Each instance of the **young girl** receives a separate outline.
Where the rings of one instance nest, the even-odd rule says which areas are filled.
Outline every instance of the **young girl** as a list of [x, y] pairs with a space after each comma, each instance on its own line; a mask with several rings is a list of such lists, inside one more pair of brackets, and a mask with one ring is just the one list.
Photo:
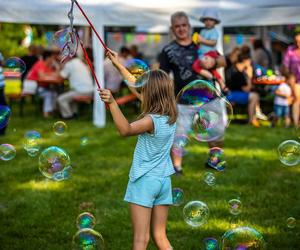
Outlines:
[[[129, 123], [120, 110], [110, 91], [106, 89], [99, 90], [102, 101], [108, 104], [114, 121], [119, 132], [123, 136], [129, 136], [138, 135], [138, 139], [129, 176], [129, 180], [124, 200], [129, 202], [134, 235], [133, 242], [133, 250], [146, 250], [150, 236], [150, 227], [154, 242], [160, 250], [171, 250], [172, 248], [166, 234], [166, 227], [169, 205], [172, 205], [172, 193], [171, 180], [170, 176], [175, 173], [170, 155], [170, 150], [173, 142], [175, 131], [177, 114], [173, 83], [169, 77], [164, 71], [158, 70], [152, 70], [148, 72], [148, 82], [142, 87], [140, 97], [142, 104], [142, 113], [137, 121]], [[128, 81], [134, 77], [119, 63], [116, 52], [110, 51], [106, 54], [115, 66]]]

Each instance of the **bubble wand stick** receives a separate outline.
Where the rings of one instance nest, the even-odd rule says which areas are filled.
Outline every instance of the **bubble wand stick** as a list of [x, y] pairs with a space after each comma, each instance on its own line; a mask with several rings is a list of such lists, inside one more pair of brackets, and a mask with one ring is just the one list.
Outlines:
[[[68, 17], [70, 21], [70, 33], [76, 34], [75, 35], [75, 37], [80, 44], [81, 47], [84, 53], [85, 58], [87, 62], [92, 73], [94, 79], [95, 79], [98, 89], [101, 89], [101, 87], [95, 73], [91, 60], [90, 60], [86, 50], [84, 47], [82, 42], [78, 34], [74, 28], [73, 24], [74, 18], [73, 12], [74, 8], [74, 3], [75, 3], [89, 24], [99, 40], [103, 47], [104, 47], [105, 51], [108, 51], [108, 49], [91, 22], [79, 4], [76, 0], [71, 0], [71, 7], [69, 12], [68, 13]], [[72, 38], [71, 34], [70, 37]]]

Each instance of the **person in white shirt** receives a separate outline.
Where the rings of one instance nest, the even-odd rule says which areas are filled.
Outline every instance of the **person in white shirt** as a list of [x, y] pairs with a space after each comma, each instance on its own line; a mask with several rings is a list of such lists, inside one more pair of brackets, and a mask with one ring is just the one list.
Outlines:
[[76, 110], [76, 105], [73, 100], [75, 96], [92, 96], [93, 92], [93, 79], [89, 69], [87, 65], [78, 57], [74, 57], [74, 58], [67, 62], [66, 63], [63, 68], [60, 72], [61, 77], [69, 80], [70, 90], [58, 96], [57, 102], [58, 102], [60, 113], [61, 111], [62, 118], [66, 119], [70, 119], [74, 117]]
[[273, 125], [274, 127], [280, 118], [284, 118], [285, 126], [289, 127], [291, 122], [290, 115], [290, 105], [292, 104], [293, 98], [293, 92], [292, 90], [296, 82], [296, 78], [293, 74], [289, 74], [286, 78], [286, 83], [281, 83], [275, 92], [274, 106], [275, 118]]
[[[104, 77], [105, 87], [110, 90], [113, 94], [118, 92], [120, 90], [123, 79], [122, 75], [119, 72], [111, 63], [110, 59], [109, 58], [105, 58], [104, 63]], [[125, 66], [128, 61], [133, 58], [130, 55], [130, 51], [129, 49], [125, 47], [121, 47], [119, 53], [119, 60], [121, 64]]]

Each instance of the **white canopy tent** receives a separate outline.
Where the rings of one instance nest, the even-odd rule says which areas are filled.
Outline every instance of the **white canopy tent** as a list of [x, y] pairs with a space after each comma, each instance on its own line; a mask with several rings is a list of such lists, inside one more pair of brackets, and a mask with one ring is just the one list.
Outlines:
[[[218, 8], [221, 16], [222, 26], [239, 26], [278, 25], [294, 23], [300, 23], [300, 0], [208, 0], [153, 0], [149, 1], [141, 0], [128, 0], [124, 1], [118, 0], [78, 0], [91, 20], [101, 37], [104, 37], [104, 26], [135, 26], [139, 29], [163, 29], [167, 30], [169, 26], [170, 15], [176, 11], [181, 10], [187, 12], [190, 17], [192, 25], [199, 25], [198, 19], [204, 8]], [[0, 0], [0, 22], [26, 23], [39, 24], [56, 24], [67, 25], [69, 22], [67, 16], [70, 6], [71, 0], [49, 0], [45, 1], [37, 0]], [[100, 83], [103, 83], [104, 76], [102, 67], [104, 58], [103, 53], [103, 48], [94, 35], [93, 38], [93, 48], [96, 73]], [[96, 127], [103, 127], [105, 124], [105, 109], [103, 104], [99, 99], [95, 90], [95, 96], [93, 122]], [[75, 18], [74, 25], [88, 25], [84, 18], [75, 5], [74, 10]], [[221, 32], [223, 27], [219, 27]]]

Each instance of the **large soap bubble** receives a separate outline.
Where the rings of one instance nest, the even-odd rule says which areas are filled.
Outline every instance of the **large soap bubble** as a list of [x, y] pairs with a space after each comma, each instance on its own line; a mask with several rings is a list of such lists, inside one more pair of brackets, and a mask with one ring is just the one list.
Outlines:
[[[66, 151], [56, 146], [51, 146], [42, 151], [42, 152], [39, 157], [39, 168], [41, 172], [45, 177], [50, 178], [56, 180], [56, 176], [59, 175], [59, 176], [70, 167], [70, 158]], [[58, 179], [61, 180], [61, 178]]]
[[204, 202], [200, 201], [191, 201], [184, 206], [183, 211], [183, 215], [185, 222], [189, 225], [193, 227], [198, 227], [206, 223], [208, 219], [209, 215], [209, 209], [207, 205]]
[[300, 143], [294, 140], [287, 140], [283, 142], [278, 146], [278, 153], [279, 159], [281, 162], [283, 164], [287, 166], [293, 166], [298, 164], [300, 160]]
[[257, 231], [253, 228], [249, 227], [238, 227], [225, 232], [225, 233], [222, 237], [221, 248], [219, 249], [224, 250], [261, 250], [265, 249], [265, 242], [262, 235]]

